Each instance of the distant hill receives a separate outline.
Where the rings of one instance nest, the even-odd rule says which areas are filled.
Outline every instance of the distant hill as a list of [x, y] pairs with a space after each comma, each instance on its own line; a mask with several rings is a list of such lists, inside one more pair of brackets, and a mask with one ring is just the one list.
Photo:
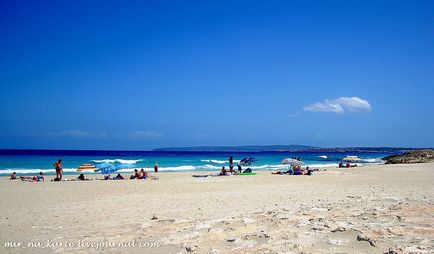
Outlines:
[[251, 145], [247, 146], [209, 146], [187, 147], [175, 147], [157, 148], [152, 151], [175, 151], [198, 152], [267, 152], [276, 151], [299, 152], [345, 152], [349, 153], [354, 152], [378, 152], [397, 153], [401, 153], [414, 150], [419, 148], [388, 147], [345, 147], [341, 148], [337, 147], [331, 148], [325, 148], [302, 145], [267, 145], [263, 146], [257, 145]]
[[253, 145], [248, 146], [209, 146], [187, 147], [177, 147], [157, 148], [152, 151], [194, 151], [225, 152], [251, 152], [255, 151], [259, 152], [264, 151], [291, 151], [302, 150], [313, 149], [317, 148], [312, 146], [298, 145], [267, 145], [263, 146]]

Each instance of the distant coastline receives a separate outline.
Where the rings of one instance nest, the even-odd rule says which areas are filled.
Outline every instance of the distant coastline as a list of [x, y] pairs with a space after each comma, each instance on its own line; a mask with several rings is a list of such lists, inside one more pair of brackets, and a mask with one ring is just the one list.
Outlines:
[[354, 153], [358, 152], [371, 153], [377, 153], [381, 152], [398, 154], [421, 149], [434, 149], [427, 147], [345, 147], [319, 147], [300, 145], [267, 145], [263, 146], [257, 145], [252, 145], [250, 146], [207, 146], [185, 147], [169, 147], [157, 148], [149, 150], [124, 150], [102, 149], [3, 149], [5, 148], [0, 149], [0, 155], [75, 155], [79, 154], [98, 155], [103, 155], [112, 156], [123, 155], [127, 153], [132, 155], [137, 154], [163, 152], [189, 152], [193, 153], [208, 152], [224, 153], [237, 152], [247, 153], [268, 152], [284, 152], [301, 153], [305, 152], [320, 153], [331, 153], [335, 152], [340, 153]]
[[408, 151], [416, 150], [421, 148], [395, 147], [340, 147], [326, 148], [310, 146], [302, 145], [269, 145], [263, 146], [254, 145], [250, 146], [208, 146], [186, 147], [175, 147], [157, 148], [152, 151], [162, 152], [175, 151], [198, 152], [383, 152], [402, 153]]

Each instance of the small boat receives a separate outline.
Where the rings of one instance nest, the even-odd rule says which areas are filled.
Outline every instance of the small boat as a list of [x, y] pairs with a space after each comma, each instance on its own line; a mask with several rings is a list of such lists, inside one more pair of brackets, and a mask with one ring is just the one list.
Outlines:
[[319, 155], [321, 156], [317, 156], [323, 159], [327, 159], [328, 157], [325, 155]]
[[81, 164], [77, 169], [77, 171], [96, 171], [97, 169], [95, 165], [91, 164]]

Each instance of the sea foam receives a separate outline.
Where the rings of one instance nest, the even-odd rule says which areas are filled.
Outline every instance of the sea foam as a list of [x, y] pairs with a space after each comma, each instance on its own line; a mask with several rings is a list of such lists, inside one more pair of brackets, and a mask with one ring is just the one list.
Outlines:
[[123, 164], [135, 164], [140, 161], [145, 161], [141, 159], [134, 160], [118, 159], [104, 159], [102, 160], [92, 160], [93, 162], [98, 163], [113, 163], [117, 162]]

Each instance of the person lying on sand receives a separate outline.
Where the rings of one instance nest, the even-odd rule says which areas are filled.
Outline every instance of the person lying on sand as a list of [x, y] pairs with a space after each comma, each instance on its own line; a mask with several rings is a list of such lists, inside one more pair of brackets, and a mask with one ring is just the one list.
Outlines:
[[275, 172], [271, 172], [271, 174], [275, 174], [282, 175], [286, 174], [286, 171], [273, 171]]
[[119, 173], [114, 177], [112, 178], [110, 174], [104, 176], [104, 179], [96, 179], [99, 180], [124, 180], [124, 177], [120, 174]]
[[76, 178], [78, 179], [74, 179], [72, 180], [83, 181], [87, 181], [92, 180], [87, 178], [83, 175], [85, 174], [81, 174]]
[[116, 176], [116, 177], [113, 178], [113, 180], [124, 180], [124, 178], [119, 172]]
[[43, 182], [45, 179], [43, 175], [43, 172], [41, 172], [36, 176], [32, 177], [28, 177], [22, 176], [19, 178], [23, 181], [34, 182]]
[[248, 168], [246, 169], [241, 173], [252, 173], [252, 169], [250, 168]]
[[34, 175], [33, 177], [27, 176], [20, 176], [20, 178], [22, 181], [26, 181], [33, 182], [37, 180], [37, 179]]

